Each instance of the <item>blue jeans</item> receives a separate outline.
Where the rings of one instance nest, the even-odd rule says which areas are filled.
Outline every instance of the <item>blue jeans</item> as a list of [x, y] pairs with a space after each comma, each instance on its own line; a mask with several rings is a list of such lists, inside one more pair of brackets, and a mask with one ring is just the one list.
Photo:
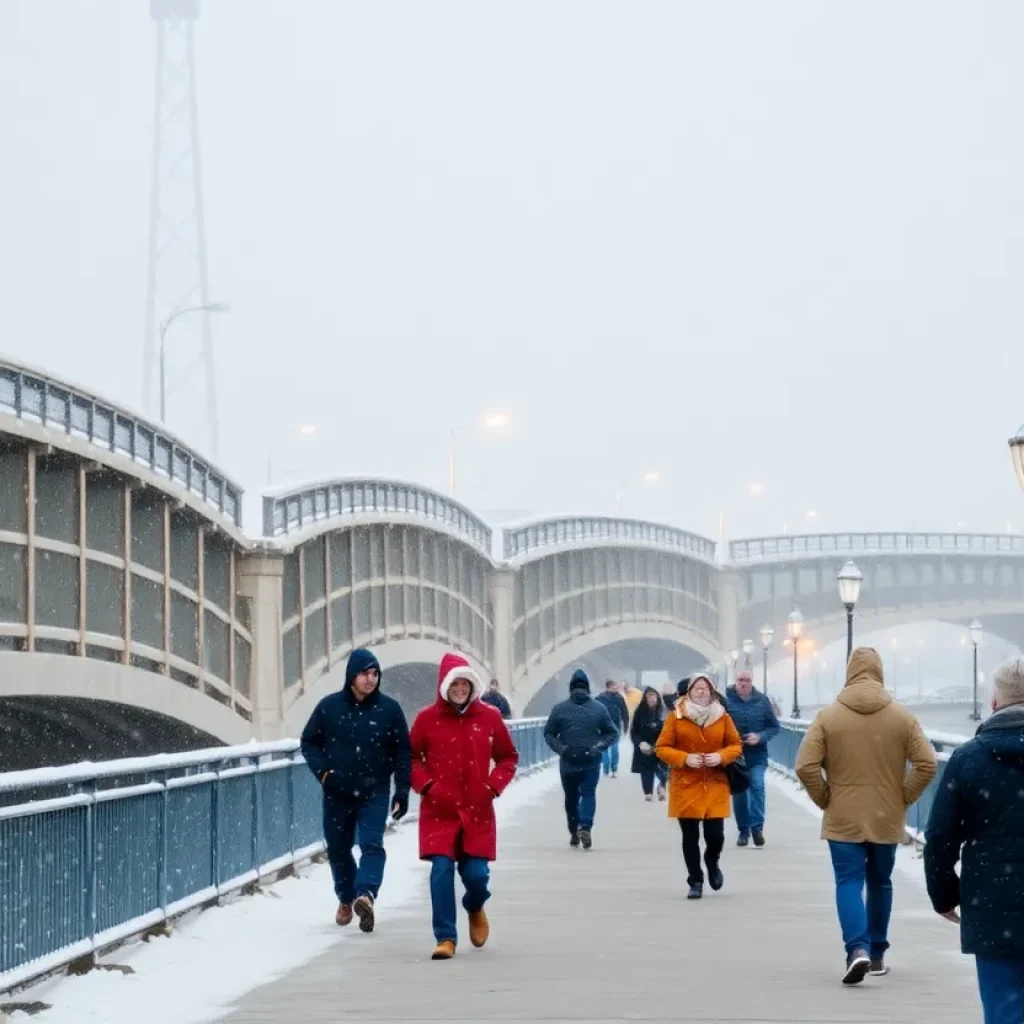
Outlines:
[[[386, 859], [383, 838], [389, 807], [390, 788], [384, 783], [368, 802], [325, 794], [323, 827], [336, 895], [340, 903], [351, 904], [357, 896], [367, 894], [376, 899], [382, 882]], [[351, 850], [358, 839], [361, 853], [358, 869]]]
[[750, 778], [749, 789], [733, 796], [733, 807], [738, 831], [741, 836], [748, 836], [752, 832], [760, 832], [764, 828], [766, 799], [765, 790], [765, 776], [767, 768], [767, 761], [749, 762]]
[[606, 776], [613, 772], [618, 773], [620, 753], [618, 739], [611, 746], [605, 749], [602, 755], [602, 765], [603, 771]]
[[574, 834], [579, 828], [592, 830], [596, 808], [596, 791], [600, 776], [600, 766], [589, 768], [579, 769], [562, 767], [561, 772], [561, 780], [565, 797], [565, 808], [569, 833]]
[[983, 1006], [985, 1024], [1022, 1024], [1024, 1020], [1024, 960], [999, 957], [980, 956], [975, 957], [981, 1001]]
[[[857, 949], [867, 950], [872, 959], [881, 959], [888, 948], [887, 934], [893, 899], [891, 876], [895, 861], [896, 844], [853, 843], [829, 840], [836, 887], [836, 902], [844, 944], [848, 954]], [[864, 895], [865, 883], [867, 890], [866, 903]]]
[[430, 883], [434, 935], [437, 942], [448, 940], [457, 943], [457, 918], [455, 888], [455, 873], [457, 869], [465, 888], [462, 904], [467, 913], [482, 909], [491, 894], [488, 889], [489, 875], [489, 862], [484, 858], [464, 856], [457, 861], [445, 856], [433, 856]]

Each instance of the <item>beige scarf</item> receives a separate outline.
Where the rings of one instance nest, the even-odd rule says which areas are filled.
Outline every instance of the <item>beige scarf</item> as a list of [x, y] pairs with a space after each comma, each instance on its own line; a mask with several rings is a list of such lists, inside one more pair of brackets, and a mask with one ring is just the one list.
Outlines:
[[724, 709], [719, 701], [713, 699], [709, 705], [702, 706], [695, 703], [687, 696], [682, 702], [683, 706], [680, 710], [677, 704], [676, 712], [679, 719], [686, 717], [697, 725], [702, 730], [717, 721], [724, 713]]

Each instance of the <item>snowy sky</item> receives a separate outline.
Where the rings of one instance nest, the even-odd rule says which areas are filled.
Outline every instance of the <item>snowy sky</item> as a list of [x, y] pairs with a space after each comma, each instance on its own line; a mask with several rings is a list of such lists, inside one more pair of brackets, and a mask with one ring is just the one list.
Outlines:
[[[478, 510], [616, 512], [662, 520], [715, 536], [722, 508], [729, 536], [809, 529], [1024, 529], [1024, 497], [1017, 492], [1004, 442], [1020, 423], [1024, 169], [1019, 112], [1024, 6], [1014, 0], [705, 0], [523, 0], [502, 4], [467, 0], [203, 0], [197, 48], [212, 297], [233, 304], [214, 324], [221, 405], [221, 464], [253, 492], [263, 484], [270, 436], [279, 480], [376, 472], [446, 488], [448, 432], [460, 426], [460, 497]], [[0, 4], [0, 337], [3, 351], [140, 406], [156, 31], [144, 0], [3, 0]], [[513, 425], [497, 438], [473, 429], [478, 415], [504, 410]], [[169, 424], [188, 435], [187, 392], [171, 395]], [[651, 468], [665, 475], [660, 485], [640, 482]]]

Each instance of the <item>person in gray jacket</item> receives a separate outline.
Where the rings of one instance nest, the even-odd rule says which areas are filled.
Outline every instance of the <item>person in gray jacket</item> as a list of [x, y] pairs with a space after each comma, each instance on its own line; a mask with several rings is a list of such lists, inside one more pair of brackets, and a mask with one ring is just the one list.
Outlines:
[[618, 742], [619, 732], [605, 707], [590, 696], [590, 682], [585, 672], [576, 669], [569, 684], [569, 698], [552, 708], [545, 728], [544, 737], [549, 746], [560, 757], [560, 773], [565, 799], [565, 807], [571, 846], [589, 850], [592, 845], [592, 834], [596, 805], [596, 791], [600, 776], [602, 755], [611, 744]]

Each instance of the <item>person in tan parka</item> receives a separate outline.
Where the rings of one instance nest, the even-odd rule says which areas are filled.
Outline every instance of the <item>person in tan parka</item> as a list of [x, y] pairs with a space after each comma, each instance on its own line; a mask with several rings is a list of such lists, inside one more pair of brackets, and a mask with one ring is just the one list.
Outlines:
[[884, 962], [892, 903], [891, 875], [897, 845], [905, 839], [906, 809], [916, 801], [936, 773], [936, 754], [914, 715], [884, 690], [881, 658], [873, 648], [857, 648], [850, 657], [845, 686], [833, 703], [821, 711], [808, 729], [796, 757], [796, 773], [811, 799], [824, 811], [821, 835], [829, 844], [835, 878], [837, 908], [847, 954], [846, 985], [861, 982], [867, 974], [882, 975], [889, 971]]
[[719, 864], [724, 844], [724, 820], [730, 816], [731, 799], [726, 767], [742, 755], [741, 739], [710, 678], [702, 673], [679, 684], [680, 695], [673, 710], [667, 717], [655, 746], [655, 755], [670, 767], [668, 816], [679, 820], [685, 862], [688, 869], [689, 899], [702, 899], [704, 878], [701, 862], [699, 836], [702, 821], [705, 846], [704, 862], [708, 871], [708, 883], [714, 891], [720, 889], [725, 882]]

